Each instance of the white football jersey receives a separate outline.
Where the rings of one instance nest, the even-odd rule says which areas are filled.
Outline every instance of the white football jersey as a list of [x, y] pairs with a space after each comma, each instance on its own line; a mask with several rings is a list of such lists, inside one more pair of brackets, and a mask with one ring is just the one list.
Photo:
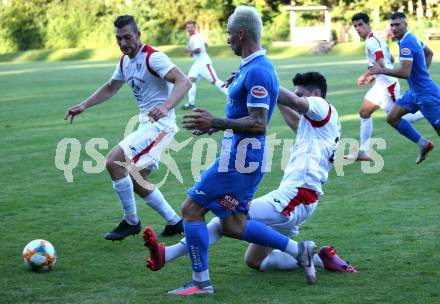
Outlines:
[[[167, 100], [174, 85], [164, 79], [168, 72], [175, 66], [165, 54], [148, 45], [143, 45], [138, 54], [133, 59], [124, 54], [117, 65], [112, 77], [112, 79], [124, 81], [129, 85], [138, 104], [140, 109], [140, 122], [148, 121], [148, 114], [153, 107], [163, 104]], [[175, 115], [174, 110], [169, 110], [168, 117], [175, 119]]]
[[193, 50], [199, 48], [201, 49], [200, 53], [197, 54], [193, 53], [192, 56], [195, 61], [204, 64], [210, 64], [212, 63], [210, 58], [208, 54], [207, 53], [205, 41], [203, 37], [199, 32], [195, 32], [194, 34], [190, 36], [188, 47]]
[[[392, 69], [393, 65], [391, 61], [392, 56], [388, 47], [386, 43], [383, 38], [379, 36], [372, 32], [366, 38], [365, 46], [365, 50], [369, 66], [373, 66], [375, 62], [381, 58], [383, 58], [384, 63], [386, 68]], [[397, 78], [381, 74], [376, 74], [375, 79], [376, 83], [383, 85], [387, 87], [396, 82]]]
[[291, 155], [279, 188], [285, 188], [302, 187], [313, 190], [319, 195], [323, 195], [322, 186], [326, 181], [334, 160], [334, 156], [341, 134], [341, 128], [336, 109], [320, 97], [307, 97], [309, 104], [309, 109], [307, 113], [303, 114], [300, 120], [294, 145], [291, 149]]

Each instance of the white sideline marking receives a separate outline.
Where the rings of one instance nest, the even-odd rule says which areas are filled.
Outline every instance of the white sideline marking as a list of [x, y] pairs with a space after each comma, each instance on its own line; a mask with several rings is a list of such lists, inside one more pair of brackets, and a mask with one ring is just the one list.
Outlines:
[[0, 76], [7, 75], [12, 75], [27, 74], [36, 72], [49, 71], [71, 70], [78, 69], [84, 69], [100, 67], [114, 67], [116, 63], [99, 63], [95, 64], [81, 64], [65, 66], [52, 67], [27, 69], [15, 70], [4, 71], [0, 71]]

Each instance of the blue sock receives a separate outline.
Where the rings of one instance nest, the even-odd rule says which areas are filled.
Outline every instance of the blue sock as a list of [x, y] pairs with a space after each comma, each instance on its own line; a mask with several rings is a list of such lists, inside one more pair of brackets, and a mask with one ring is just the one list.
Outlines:
[[400, 120], [397, 126], [395, 126], [395, 129], [397, 129], [399, 133], [406, 137], [412, 141], [416, 143], [420, 139], [421, 135], [420, 134], [408, 121], [404, 119], [400, 119]]
[[290, 239], [281, 234], [262, 223], [254, 220], [247, 220], [247, 221], [240, 239], [252, 243], [264, 246], [267, 246], [278, 249], [282, 251], [286, 251], [285, 250]]
[[192, 266], [193, 271], [198, 272], [204, 271], [208, 269], [208, 259], [209, 237], [207, 226], [206, 222], [190, 222], [184, 221], [184, 230], [186, 241], [188, 251]]

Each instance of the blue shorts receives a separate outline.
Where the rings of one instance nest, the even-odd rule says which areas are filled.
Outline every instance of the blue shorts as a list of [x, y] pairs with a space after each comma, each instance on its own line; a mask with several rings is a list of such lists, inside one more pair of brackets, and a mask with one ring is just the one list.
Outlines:
[[411, 91], [407, 91], [406, 93], [398, 98], [396, 102], [399, 106], [406, 108], [409, 112], [414, 113], [419, 110], [435, 129], [440, 127], [440, 94], [434, 94], [438, 92], [434, 92], [433, 94], [428, 94], [420, 95], [416, 96], [411, 93]]
[[222, 172], [218, 172], [219, 159], [217, 159], [207, 170], [203, 172], [200, 178], [188, 192], [189, 197], [195, 202], [201, 206], [211, 211], [220, 218], [224, 218], [234, 213], [242, 213], [247, 214], [251, 202], [260, 182], [264, 175], [262, 174], [245, 174], [234, 171]]

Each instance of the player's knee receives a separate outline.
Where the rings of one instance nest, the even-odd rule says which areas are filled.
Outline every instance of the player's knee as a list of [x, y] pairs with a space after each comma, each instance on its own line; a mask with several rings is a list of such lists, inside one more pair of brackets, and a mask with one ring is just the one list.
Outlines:
[[260, 270], [261, 264], [262, 261], [256, 257], [256, 255], [251, 251], [247, 250], [244, 256], [244, 261], [248, 267], [258, 270]]
[[260, 270], [261, 262], [248, 255], [245, 255], [244, 261], [245, 259], [245, 264], [249, 267], [258, 270]]
[[394, 115], [390, 113], [386, 118], [387, 123], [391, 125], [392, 126], [396, 126], [398, 124], [399, 118]]
[[221, 227], [224, 235], [230, 237], [238, 239], [241, 237], [242, 231], [241, 227], [239, 227], [235, 225], [231, 225], [230, 223], [226, 223], [222, 221], [221, 223]]
[[371, 117], [371, 113], [368, 111], [361, 109], [359, 112], [359, 114], [362, 119], [366, 119]]
[[191, 220], [192, 216], [189, 206], [187, 204], [183, 204], [182, 209], [181, 208], [182, 215], [185, 220]]
[[106, 169], [109, 171], [111, 171], [115, 169], [116, 165], [116, 160], [113, 154], [111, 152], [108, 156], [107, 154], [106, 161]]
[[182, 215], [185, 221], [197, 222], [201, 222], [205, 220], [204, 218], [204, 214], [206, 213], [205, 209], [204, 209], [195, 203], [190, 200], [186, 200], [182, 207]]

